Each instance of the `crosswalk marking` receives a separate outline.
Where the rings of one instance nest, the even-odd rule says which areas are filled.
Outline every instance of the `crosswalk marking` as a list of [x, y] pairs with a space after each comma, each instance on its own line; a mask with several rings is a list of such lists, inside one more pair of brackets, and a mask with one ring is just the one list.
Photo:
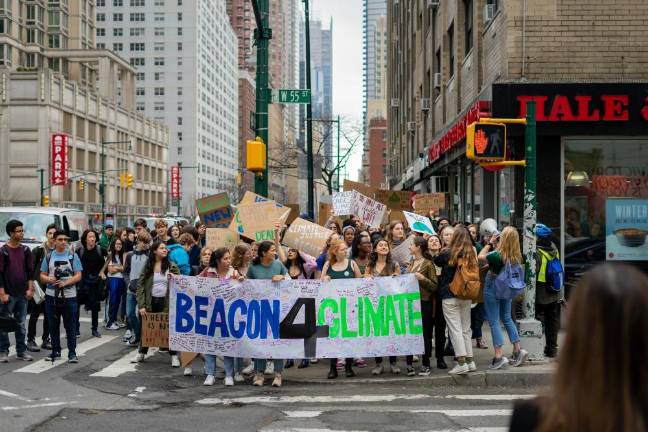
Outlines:
[[[415, 414], [442, 414], [451, 417], [483, 417], [508, 416], [512, 414], [512, 409], [467, 409], [463, 410], [459, 409], [408, 409], [400, 407], [380, 407], [381, 412], [386, 412], [401, 413], [403, 412]], [[323, 413], [329, 411], [319, 411], [315, 410], [311, 411], [305, 410], [300, 411], [282, 411], [287, 417], [298, 418], [313, 418], [317, 417]], [[350, 411], [370, 411], [372, 410], [361, 407], [352, 407]], [[346, 411], [350, 409], [337, 409], [336, 407], [335, 411]]]
[[[114, 378], [128, 372], [136, 372], [137, 363], [132, 363], [138, 350], [134, 350], [126, 354], [106, 367], [90, 375], [93, 377], [103, 377]], [[149, 358], [157, 352], [158, 348], [151, 348], [144, 358]]]
[[[62, 350], [61, 355], [61, 359], [54, 362], [45, 358], [32, 363], [29, 365], [19, 369], [15, 370], [15, 372], [28, 373], [32, 373], [36, 374], [44, 372], [67, 362], [68, 348]], [[105, 336], [101, 338], [91, 338], [81, 343], [77, 346], [76, 353], [78, 357], [82, 357], [89, 351], [113, 340], [119, 336]]]
[[0, 407], [0, 410], [5, 411], [12, 411], [16, 410], [29, 409], [49, 407], [53, 407], [71, 404], [72, 402], [50, 402], [48, 403], [42, 403], [29, 405], [19, 406], [8, 406]]
[[[286, 432], [372, 432], [368, 430], [346, 430], [323, 428], [308, 428], [290, 427], [288, 428], [284, 427], [278, 428], [269, 427], [261, 429], [261, 432], [279, 432], [277, 431]], [[425, 430], [425, 432], [458, 432], [456, 431], [465, 432], [509, 432], [509, 427], [463, 427], [458, 429], [433, 429]]]

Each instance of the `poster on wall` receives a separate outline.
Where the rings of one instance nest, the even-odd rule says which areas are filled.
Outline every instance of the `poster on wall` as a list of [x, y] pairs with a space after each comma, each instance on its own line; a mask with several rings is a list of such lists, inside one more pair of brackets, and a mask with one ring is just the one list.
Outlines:
[[648, 200], [618, 199], [607, 199], [606, 204], [606, 260], [637, 261], [648, 260], [648, 244], [646, 240], [648, 233]]

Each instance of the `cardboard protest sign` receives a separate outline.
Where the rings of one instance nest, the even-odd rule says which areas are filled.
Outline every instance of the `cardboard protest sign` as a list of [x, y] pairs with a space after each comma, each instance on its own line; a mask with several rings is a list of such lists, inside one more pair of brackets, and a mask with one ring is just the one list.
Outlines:
[[237, 357], [272, 359], [299, 358], [331, 358], [414, 355], [423, 351], [422, 322], [418, 282], [412, 273], [402, 276], [350, 279], [339, 279], [331, 281], [309, 280], [290, 280], [274, 283], [268, 280], [222, 281], [217, 279], [176, 276], [171, 280], [169, 300], [170, 349], [182, 352], [190, 352]]
[[390, 223], [395, 221], [406, 222], [406, 219], [403, 211], [391, 210], [393, 211], [389, 212], [389, 216], [388, 218]]
[[433, 210], [437, 213], [440, 209], [445, 208], [445, 193], [430, 193], [428, 194], [418, 194], [414, 196], [414, 203], [415, 213], [426, 216], [430, 214], [428, 213]]
[[368, 197], [373, 198], [375, 193], [377, 189], [371, 187], [362, 183], [355, 182], [347, 179], [344, 180], [343, 191], [351, 191], [355, 190]]
[[283, 243], [291, 248], [297, 249], [305, 253], [314, 257], [318, 257], [321, 253], [325, 245], [327, 240], [334, 232], [321, 226], [299, 218], [298, 217], [284, 234]]
[[152, 347], [169, 348], [169, 332], [168, 313], [148, 313], [144, 315], [141, 315], [141, 330], [142, 328], [141, 345], [144, 347]]
[[335, 216], [346, 215], [350, 215], [352, 210], [352, 206], [355, 195], [354, 196], [354, 191], [347, 191], [345, 192], [341, 192], [333, 193], [332, 198], [333, 208]]
[[300, 208], [299, 204], [286, 204], [285, 207], [287, 207], [291, 209], [291, 210], [287, 218], [285, 223], [287, 224], [291, 224], [294, 220], [298, 218], [300, 213]]
[[239, 234], [228, 229], [220, 228], [206, 228], [206, 246], [213, 250], [218, 249], [216, 248], [226, 247], [231, 250], [238, 244], [240, 239]]
[[230, 205], [229, 195], [225, 192], [224, 192], [218, 194], [206, 197], [196, 200], [196, 205], [201, 222], [208, 228], [227, 228], [231, 223], [233, 216], [233, 210]]
[[412, 231], [421, 232], [419, 233], [434, 235], [435, 233], [430, 220], [428, 217], [409, 212], [403, 212]]
[[320, 225], [324, 226], [329, 218], [332, 207], [332, 205], [328, 203], [320, 202], [319, 206], [318, 221], [319, 225]]
[[358, 216], [362, 222], [370, 226], [370, 227], [379, 228], [383, 218], [386, 207], [385, 205], [374, 200], [356, 191], [355, 194], [352, 206], [352, 214]]
[[275, 224], [278, 222], [283, 223], [291, 210], [283, 207], [278, 208], [274, 201], [265, 201], [251, 204], [239, 205], [229, 229], [255, 241], [262, 241], [267, 240], [274, 241], [275, 237]]
[[391, 253], [392, 259], [400, 265], [403, 266], [407, 265], [409, 262], [411, 257], [411, 253], [409, 249], [413, 241], [413, 236], [410, 236], [402, 243], [398, 246], [392, 249]]
[[397, 210], [401, 211], [406, 210], [412, 210], [411, 198], [414, 193], [409, 191], [400, 191], [378, 190], [375, 194], [375, 199], [380, 202], [384, 204], [389, 208], [393, 210]]
[[260, 202], [265, 202], [270, 201], [276, 203], [277, 207], [284, 207], [284, 206], [270, 199], [249, 191], [246, 191], [243, 197], [239, 202], [239, 205], [246, 205], [255, 203]]
[[198, 353], [188, 352], [181, 352], [180, 355], [181, 367], [185, 367], [189, 365], [198, 355]]

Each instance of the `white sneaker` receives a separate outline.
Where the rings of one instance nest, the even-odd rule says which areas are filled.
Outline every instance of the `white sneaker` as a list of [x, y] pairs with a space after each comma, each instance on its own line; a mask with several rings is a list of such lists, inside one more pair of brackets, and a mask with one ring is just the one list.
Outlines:
[[275, 377], [272, 383], [272, 387], [281, 387], [282, 385], [282, 375], [281, 373], [277, 373], [276, 372]]
[[264, 372], [264, 375], [274, 375], [274, 362], [272, 361], [268, 361], [270, 362], [267, 362], [266, 368]]
[[179, 368], [180, 366], [180, 361], [178, 356], [176, 355], [172, 355], [171, 358], [171, 366], [175, 368]]
[[401, 373], [401, 369], [400, 368], [397, 364], [393, 363], [390, 363], [390, 372], [393, 374], [399, 374]]
[[384, 372], [384, 368], [382, 364], [378, 364], [372, 369], [371, 374], [374, 375], [380, 375]]
[[125, 334], [123, 335], [122, 340], [123, 342], [127, 342], [131, 339], [132, 335], [132, 334], [131, 330], [126, 330]]
[[226, 376], [224, 380], [224, 385], [227, 386], [234, 386], [234, 379], [230, 376]]
[[476, 362], [472, 361], [468, 364], [469, 370], [471, 372], [473, 372], [477, 370]]
[[115, 322], [116, 323], [112, 323], [111, 325], [107, 327], [107, 330], [118, 330], [120, 329], [119, 325]]
[[418, 355], [414, 355], [413, 357], [413, 361], [414, 363], [419, 362], [419, 357]]
[[240, 382], [244, 382], [245, 380], [244, 376], [241, 373], [237, 372], [234, 376], [234, 381], [240, 383]]
[[263, 386], [264, 382], [264, 375], [260, 373], [256, 373], [253, 381], [253, 385], [256, 386]]
[[462, 375], [466, 374], [470, 371], [469, 367], [467, 363], [465, 363], [462, 365], [458, 364], [452, 369], [448, 372], [449, 374], [456, 375]]
[[310, 358], [310, 363], [312, 364], [316, 364], [318, 363], [318, 359], [316, 358], [312, 358], [311, 360]]
[[212, 375], [207, 375], [207, 376], [203, 384], [205, 386], [213, 386], [215, 383], [215, 377]]
[[138, 353], [135, 358], [130, 362], [133, 363], [139, 363], [144, 362], [145, 356], [146, 355], [142, 353]]
[[185, 367], [183, 373], [184, 376], [192, 376], [193, 371], [191, 366], [187, 366], [189, 367]]
[[254, 365], [252, 361], [248, 366], [243, 369], [241, 373], [244, 375], [252, 375], [254, 371]]

